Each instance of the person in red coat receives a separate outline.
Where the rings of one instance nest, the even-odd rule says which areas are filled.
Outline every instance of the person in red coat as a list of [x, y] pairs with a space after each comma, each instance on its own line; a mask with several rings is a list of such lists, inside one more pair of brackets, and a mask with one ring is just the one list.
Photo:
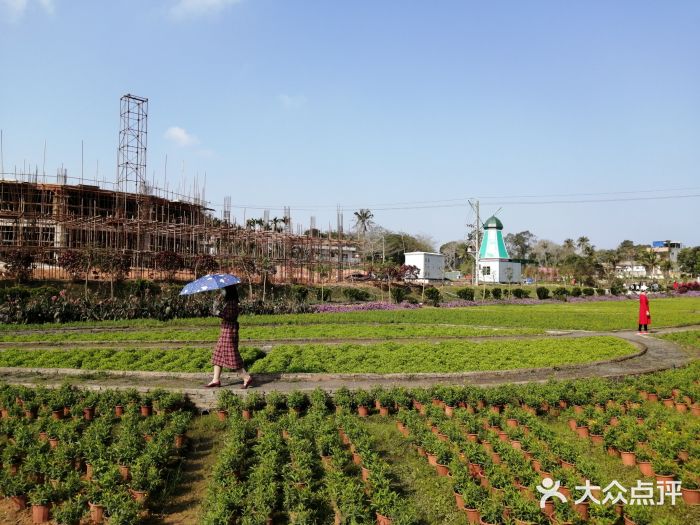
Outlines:
[[648, 333], [648, 325], [651, 324], [651, 317], [649, 307], [649, 303], [646, 291], [641, 291], [639, 298], [639, 324], [638, 331], [641, 333]]
[[221, 386], [220, 378], [223, 367], [238, 371], [244, 378], [242, 389], [251, 386], [253, 380], [251, 375], [245, 370], [243, 360], [239, 352], [239, 324], [237, 320], [239, 312], [239, 298], [236, 286], [232, 285], [222, 289], [222, 303], [216, 302], [214, 308], [214, 314], [221, 318], [221, 326], [219, 338], [213, 353], [212, 362], [214, 366], [213, 379], [206, 387], [212, 388]]

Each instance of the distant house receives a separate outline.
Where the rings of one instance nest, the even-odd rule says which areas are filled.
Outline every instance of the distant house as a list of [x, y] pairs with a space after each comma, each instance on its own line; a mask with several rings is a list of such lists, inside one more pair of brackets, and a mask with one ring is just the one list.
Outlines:
[[625, 277], [647, 277], [647, 273], [646, 268], [642, 265], [634, 261], [628, 260], [630, 261], [622, 261], [615, 266], [615, 271], [618, 276]]
[[491, 216], [484, 224], [484, 236], [479, 250], [478, 281], [488, 283], [515, 283], [520, 282], [522, 269], [521, 263], [513, 260], [509, 256], [502, 236], [503, 224], [497, 217]]
[[405, 252], [405, 264], [417, 267], [419, 270], [416, 280], [427, 281], [441, 281], [445, 279], [445, 255], [439, 253], [423, 252]]

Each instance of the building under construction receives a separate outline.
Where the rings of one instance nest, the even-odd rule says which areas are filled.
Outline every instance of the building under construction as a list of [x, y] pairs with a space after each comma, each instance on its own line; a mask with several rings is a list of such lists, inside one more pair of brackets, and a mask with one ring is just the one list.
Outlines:
[[[128, 254], [131, 260], [130, 278], [162, 278], [155, 261], [157, 253], [166, 251], [178, 254], [184, 262], [181, 279], [192, 277], [196, 259], [206, 255], [211, 256], [223, 268], [255, 267], [264, 264], [279, 282], [313, 282], [321, 279], [342, 280], [344, 274], [358, 265], [360, 261], [355, 244], [342, 235], [342, 218], [339, 217], [337, 231], [323, 235], [313, 225], [305, 232], [293, 233], [290, 213], [286, 208], [284, 218], [250, 220], [243, 226], [231, 221], [231, 200], [226, 197], [222, 217], [217, 217], [204, 200], [202, 190], [186, 196], [155, 188], [146, 182], [147, 99], [126, 95], [122, 100], [119, 158], [119, 176], [116, 184], [103, 182], [90, 184], [69, 180], [65, 170], [60, 169], [55, 180], [48, 182], [37, 174], [18, 173], [2, 174], [0, 181], [0, 262], [6, 261], [9, 252], [30, 252], [35, 262], [34, 277], [42, 279], [59, 279], [69, 277], [57, 263], [63, 251], [113, 251]], [[101, 277], [96, 271], [93, 277]]]

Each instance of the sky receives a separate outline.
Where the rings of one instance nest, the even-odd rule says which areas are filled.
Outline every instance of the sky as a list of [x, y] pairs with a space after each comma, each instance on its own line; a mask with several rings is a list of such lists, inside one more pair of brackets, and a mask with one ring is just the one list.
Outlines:
[[700, 30], [700, 3], [693, 1], [492, 1], [405, 1], [139, 0], [0, 0], [0, 123], [4, 172], [30, 167], [53, 176], [62, 165], [73, 178], [116, 180], [120, 97], [128, 93], [149, 98], [148, 173], [158, 186], [190, 193], [193, 182], [206, 183], [206, 199], [218, 215], [226, 195], [231, 197], [236, 220], [281, 215], [283, 206], [291, 206], [293, 222], [307, 228], [313, 215], [319, 228], [335, 227], [337, 208], [342, 208], [346, 230], [353, 226], [353, 211], [369, 207], [376, 223], [388, 229], [430, 236], [436, 245], [464, 238], [474, 216], [467, 199], [480, 199], [481, 220], [498, 211], [505, 233], [529, 230], [539, 238], [557, 241], [586, 235], [597, 248], [613, 248], [626, 238], [641, 244], [666, 239], [700, 245]]

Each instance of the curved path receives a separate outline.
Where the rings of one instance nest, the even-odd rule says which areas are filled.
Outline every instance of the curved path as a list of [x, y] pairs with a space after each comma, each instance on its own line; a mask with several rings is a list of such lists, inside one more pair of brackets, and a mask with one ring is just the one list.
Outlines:
[[[483, 386], [491, 386], [506, 383], [544, 382], [551, 379], [563, 380], [593, 377], [612, 378], [641, 374], [683, 366], [693, 359], [675, 343], [648, 335], [641, 335], [631, 331], [599, 332], [576, 331], [561, 335], [563, 345], [567, 337], [602, 336], [613, 336], [626, 340], [638, 347], [639, 351], [629, 356], [612, 360], [578, 365], [570, 365], [548, 368], [503, 370], [441, 374], [428, 373], [414, 374], [264, 374], [256, 375], [258, 382], [257, 391], [271, 391], [312, 390], [319, 387], [332, 392], [343, 386], [350, 388], [370, 388], [378, 385], [387, 386], [424, 387], [439, 384], [467, 384]], [[185, 392], [199, 408], [205, 410], [215, 406], [218, 389], [211, 390], [202, 387], [209, 380], [209, 374], [193, 373], [135, 372], [111, 372], [65, 369], [0, 368], [0, 380], [15, 384], [57, 386], [67, 379], [79, 386], [90, 389], [113, 388], [134, 388], [145, 391], [155, 388], [163, 388]], [[240, 379], [225, 377], [224, 386], [240, 394]], [[700, 329], [700, 325], [690, 327], [658, 329], [654, 334], [672, 333], [692, 329]], [[512, 339], [518, 336], [504, 336], [503, 339]]]

